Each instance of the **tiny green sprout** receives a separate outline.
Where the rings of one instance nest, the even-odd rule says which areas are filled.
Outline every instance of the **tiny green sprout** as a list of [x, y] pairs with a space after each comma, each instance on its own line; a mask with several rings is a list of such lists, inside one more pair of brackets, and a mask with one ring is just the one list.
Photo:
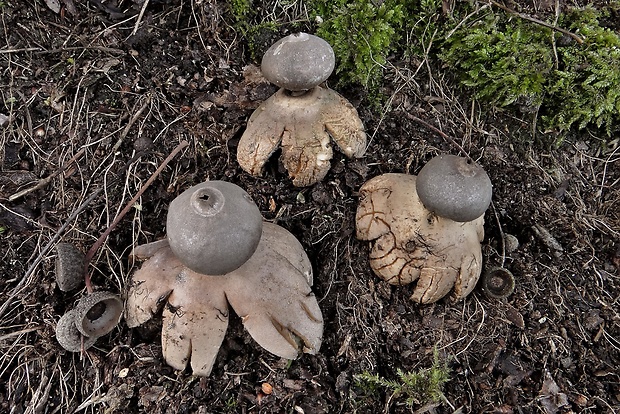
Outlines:
[[6, 230], [6, 228], [1, 226], [0, 227], [0, 234], [3, 234]]
[[69, 57], [68, 59], [67, 57], [67, 63], [71, 65], [74, 65], [75, 63], [75, 59], [73, 57]]
[[235, 410], [236, 409], [238, 405], [237, 398], [236, 398], [233, 396], [232, 396], [227, 399], [225, 404], [226, 404], [227, 409], [231, 410]]
[[361, 373], [354, 376], [357, 388], [367, 395], [375, 395], [382, 387], [391, 393], [393, 398], [403, 397], [409, 406], [415, 404], [419, 405], [431, 403], [437, 403], [443, 399], [443, 388], [450, 378], [450, 371], [445, 361], [440, 361], [437, 350], [435, 352], [432, 367], [413, 372], [405, 372], [400, 369], [397, 370], [397, 380], [388, 380], [376, 374], [372, 374], [367, 371]]

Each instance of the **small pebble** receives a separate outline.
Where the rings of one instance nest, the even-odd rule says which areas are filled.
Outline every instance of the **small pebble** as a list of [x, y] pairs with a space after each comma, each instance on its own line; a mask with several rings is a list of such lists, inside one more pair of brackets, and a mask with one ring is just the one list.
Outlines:
[[511, 253], [517, 250], [519, 246], [519, 241], [516, 236], [506, 233], [504, 236], [504, 240], [506, 253]]

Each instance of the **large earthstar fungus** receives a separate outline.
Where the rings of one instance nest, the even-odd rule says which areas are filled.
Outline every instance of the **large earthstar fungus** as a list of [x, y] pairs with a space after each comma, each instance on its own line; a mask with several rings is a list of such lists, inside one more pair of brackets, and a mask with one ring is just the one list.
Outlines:
[[246, 329], [259, 345], [275, 355], [293, 360], [303, 353], [315, 354], [321, 346], [323, 330], [322, 315], [312, 289], [312, 267], [300, 243], [290, 232], [279, 226], [263, 221], [258, 209], [245, 191], [233, 184], [213, 180], [197, 185], [185, 191], [171, 204], [168, 215], [167, 239], [135, 247], [132, 254], [135, 259], [146, 260], [133, 276], [127, 299], [125, 317], [129, 327], [137, 327], [159, 313], [163, 313], [162, 343], [164, 358], [169, 365], [180, 370], [190, 365], [194, 375], [209, 376], [227, 329], [230, 307], [239, 315]]
[[378, 176], [365, 183], [360, 190], [360, 201], [356, 217], [357, 239], [374, 241], [370, 255], [370, 265], [374, 273], [392, 285], [402, 285], [417, 282], [411, 299], [419, 303], [433, 303], [452, 292], [453, 299], [461, 299], [468, 295], [476, 285], [482, 270], [481, 242], [484, 236], [484, 213], [491, 201], [492, 187], [488, 176], [480, 166], [464, 158], [450, 155], [442, 155], [431, 160], [420, 172], [418, 176], [391, 173]]

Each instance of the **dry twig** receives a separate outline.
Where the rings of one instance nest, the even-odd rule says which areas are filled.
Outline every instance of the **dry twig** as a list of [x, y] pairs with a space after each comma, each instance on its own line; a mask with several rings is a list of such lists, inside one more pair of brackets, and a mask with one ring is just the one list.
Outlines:
[[47, 177], [39, 180], [37, 184], [31, 187], [22, 190], [14, 194], [9, 197], [9, 201], [13, 201], [21, 197], [44, 187], [55, 177], [61, 173], [65, 170], [74, 162], [84, 154], [85, 148], [80, 149], [68, 162], [52, 173]]
[[171, 160], [183, 149], [190, 144], [186, 141], [182, 141], [168, 156], [136, 194], [126, 205], [122, 211], [118, 214], [110, 225], [101, 235], [88, 251], [85, 258], [84, 277], [87, 290], [89, 294], [93, 292], [90, 276], [88, 273], [88, 267], [97, 250], [99, 249], [109, 235], [141, 196], [144, 192], [159, 175]]
[[439, 135], [445, 140], [449, 143], [457, 148], [461, 152], [469, 159], [471, 160], [471, 158], [465, 149], [452, 138], [442, 131], [429, 123], [414, 115], [410, 114], [406, 114], [407, 118], [408, 118], [430, 129]]
[[139, 14], [133, 30], [131, 34], [132, 36], [136, 34], [139, 28], [139, 26], [141, 22], [146, 9], [148, 7], [149, 1], [150, 0], [144, 0], [142, 7]]
[[[27, 270], [22, 278], [8, 295], [6, 300], [0, 307], [0, 318], [4, 315], [19, 294], [25, 287], [26, 282], [32, 275], [37, 267], [43, 260], [45, 256], [58, 241], [68, 226], [75, 220], [77, 216], [89, 206], [103, 190], [103, 188], [99, 188], [75, 210], [71, 214], [66, 221], [56, 232], [50, 241], [44, 246], [39, 254]], [[183, 141], [178, 145], [149, 179], [147, 182], [125, 208], [116, 218], [106, 231], [101, 236], [89, 251], [87, 255], [86, 267], [96, 251], [114, 228], [135, 202], [178, 152], [189, 145], [187, 141]], [[89, 293], [93, 291], [90, 285], [90, 279], [85, 271], [85, 280]]]
[[22, 278], [9, 294], [4, 303], [0, 307], [0, 318], [5, 314], [7, 310], [12, 304], [18, 294], [24, 289], [26, 282], [34, 272], [34, 271], [44, 258], [46, 255], [61, 237], [65, 230], [81, 212], [85, 210], [103, 190], [103, 188], [99, 188], [93, 192], [90, 197], [86, 200], [70, 215], [66, 221], [56, 232], [56, 233], [48, 243], [43, 248], [37, 257], [29, 267]]
[[498, 2], [493, 0], [488, 0], [492, 5], [501, 9], [524, 20], [526, 20], [539, 25], [556, 31], [566, 35], [574, 39], [577, 43], [582, 44], [584, 43], [584, 39], [576, 34], [571, 32], [567, 30], [554, 25], [550, 24], [538, 19], [523, 13], [518, 12]]

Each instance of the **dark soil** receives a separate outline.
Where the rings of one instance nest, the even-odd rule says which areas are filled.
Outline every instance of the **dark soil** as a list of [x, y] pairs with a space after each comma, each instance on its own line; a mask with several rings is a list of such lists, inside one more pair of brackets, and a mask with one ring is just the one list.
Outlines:
[[[0, 380], [0, 412], [211, 413], [342, 413], [415, 412], [421, 405], [406, 406], [406, 396], [393, 396], [384, 388], [373, 394], [356, 385], [355, 375], [365, 371], [396, 380], [397, 370], [416, 371], [431, 367], [435, 350], [448, 363], [450, 374], [442, 402], [425, 406], [422, 411], [445, 413], [620, 412], [620, 158], [618, 137], [606, 138], [588, 130], [571, 136], [558, 148], [549, 149], [532, 138], [533, 121], [469, 101], [433, 63], [392, 58], [381, 91], [385, 108], [374, 110], [367, 92], [358, 88], [338, 89], [358, 110], [369, 135], [366, 157], [351, 161], [335, 150], [331, 171], [323, 182], [307, 188], [295, 188], [275, 155], [261, 178], [248, 175], [236, 163], [236, 145], [251, 112], [276, 89], [259, 79], [245, 39], [234, 30], [226, 2], [211, 0], [151, 1], [139, 20], [140, 5], [125, 0], [117, 10], [110, 1], [47, 1], [62, 6], [57, 14], [41, 0], [0, 0], [0, 93], [3, 103], [0, 109], [0, 254], [3, 274], [0, 290]], [[135, 266], [127, 262], [131, 247], [164, 237], [167, 206], [183, 190], [204, 180], [226, 180], [244, 187], [256, 202], [265, 218], [286, 228], [301, 241], [314, 266], [314, 289], [325, 320], [324, 340], [319, 355], [305, 355], [294, 361], [281, 360], [259, 347], [244, 330], [239, 318], [233, 319], [211, 377], [205, 378], [173, 370], [162, 359], [159, 319], [133, 330], [122, 323], [84, 354], [66, 352], [56, 342], [54, 328], [60, 316], [73, 307], [84, 292], [61, 292], [54, 281], [54, 251], [43, 250], [67, 220], [69, 225], [60, 240], [88, 249], [172, 150], [184, 139], [191, 143], [156, 179], [91, 261], [93, 284], [124, 294]], [[366, 180], [386, 172], [416, 173], [434, 154], [459, 151], [415, 117], [451, 136], [488, 171], [494, 186], [493, 204], [485, 215], [484, 267], [504, 266], [516, 276], [515, 292], [505, 300], [488, 299], [478, 288], [462, 302], [446, 300], [422, 307], [409, 300], [413, 286], [389, 286], [373, 275], [368, 265], [369, 243], [356, 240], [354, 222], [358, 190]], [[70, 215], [97, 189], [104, 189], [77, 218]], [[517, 249], [507, 253], [501, 240], [508, 233], [520, 241]], [[298, 10], [279, 8], [275, 17], [293, 21]], [[48, 182], [16, 199], [8, 198], [54, 174]], [[279, 35], [265, 40], [266, 46], [293, 28], [283, 23]], [[550, 10], [537, 2], [530, 12], [543, 13]], [[264, 382], [274, 387], [270, 395], [262, 391]]]

